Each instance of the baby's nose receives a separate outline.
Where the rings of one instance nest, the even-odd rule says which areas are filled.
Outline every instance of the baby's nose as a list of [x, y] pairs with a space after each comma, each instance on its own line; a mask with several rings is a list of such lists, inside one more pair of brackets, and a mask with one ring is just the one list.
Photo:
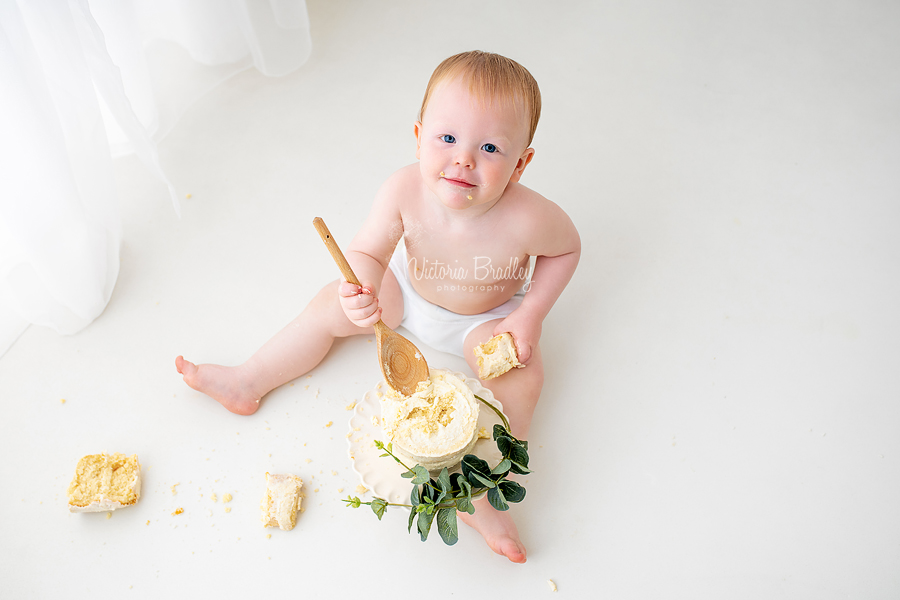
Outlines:
[[465, 167], [470, 168], [474, 167], [474, 156], [472, 152], [466, 149], [459, 148], [455, 156], [455, 164]]

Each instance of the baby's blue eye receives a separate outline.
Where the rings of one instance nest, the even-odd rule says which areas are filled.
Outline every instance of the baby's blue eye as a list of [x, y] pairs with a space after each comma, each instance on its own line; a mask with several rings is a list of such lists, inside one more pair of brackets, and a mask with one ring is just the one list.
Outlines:
[[447, 143], [455, 143], [455, 137], [449, 134], [446, 134], [441, 137], [441, 140]]
[[485, 152], [492, 153], [497, 152], [499, 149], [493, 144], [488, 143], [484, 145], [483, 144], [482, 148]]

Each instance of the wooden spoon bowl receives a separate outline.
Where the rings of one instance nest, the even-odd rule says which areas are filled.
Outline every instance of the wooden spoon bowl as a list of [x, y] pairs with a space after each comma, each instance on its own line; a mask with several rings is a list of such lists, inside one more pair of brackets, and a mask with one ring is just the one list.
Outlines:
[[[429, 379], [429, 371], [425, 358], [412, 342], [391, 329], [379, 319], [374, 325], [380, 367], [385, 381], [395, 390], [405, 395], [409, 396], [415, 393], [418, 383]], [[322, 219], [317, 216], [313, 223], [345, 279], [350, 283], [362, 287], [336, 242]]]

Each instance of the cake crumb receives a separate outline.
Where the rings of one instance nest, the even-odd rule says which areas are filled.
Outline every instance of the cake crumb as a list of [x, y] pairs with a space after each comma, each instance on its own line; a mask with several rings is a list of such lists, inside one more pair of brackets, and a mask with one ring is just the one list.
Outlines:
[[182, 514], [184, 511], [184, 509], [179, 507], [172, 513], [171, 512], [172, 516], [174, 516]]
[[60, 403], [63, 404], [67, 403], [66, 402], [66, 399], [62, 398], [64, 399], [60, 399]]
[[150, 520], [147, 520], [146, 523], [146, 525], [149, 525], [150, 524]]
[[266, 539], [270, 539], [271, 537], [271, 533], [267, 534], [266, 535]]
[[312, 460], [308, 458], [306, 459], [305, 460], [306, 463], [311, 463], [312, 461]]
[[225, 507], [224, 512], [226, 513], [230, 513], [231, 511], [231, 507]]
[[556, 584], [553, 581], [548, 579], [547, 581], [551, 591], [554, 592], [558, 592]]
[[217, 494], [216, 493], [212, 493], [210, 497], [213, 502], [217, 502], [218, 500]]
[[356, 402], [354, 401], [345, 407], [345, 410], [349, 411], [354, 409], [356, 405]]
[[112, 512], [107, 512], [106, 518], [109, 519], [112, 517]]
[[177, 486], [180, 485], [180, 481], [179, 483], [176, 483], [171, 486], [171, 491], [172, 495], [177, 495]]
[[227, 503], [231, 501], [233, 497], [232, 496], [230, 493], [225, 493], [222, 498], [223, 503]]
[[339, 488], [337, 490], [338, 493], [342, 493], [344, 489], [343, 487]]
[[191, 199], [192, 195], [193, 194], [188, 193], [184, 195], [186, 199]]
[[364, 494], [368, 492], [368, 488], [361, 484], [358, 484], [356, 488], [356, 493], [360, 494]]
[[325, 428], [329, 428], [333, 425], [333, 421], [328, 421], [330, 422], [326, 423]]
[[331, 473], [334, 477], [335, 476], [337, 475], [337, 472], [334, 470], [332, 470]]

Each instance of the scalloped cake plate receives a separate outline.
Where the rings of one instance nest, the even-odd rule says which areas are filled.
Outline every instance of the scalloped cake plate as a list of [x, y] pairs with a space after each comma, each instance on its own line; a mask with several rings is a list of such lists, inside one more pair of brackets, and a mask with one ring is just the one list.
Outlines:
[[[348, 450], [352, 467], [359, 477], [361, 482], [374, 496], [382, 498], [392, 503], [408, 503], [412, 486], [409, 480], [401, 476], [405, 469], [389, 457], [379, 457], [383, 453], [374, 446], [375, 440], [386, 441], [380, 422], [381, 413], [380, 398], [386, 385], [382, 380], [356, 404], [349, 422]], [[472, 453], [484, 460], [493, 468], [502, 458], [493, 438], [477, 440]], [[473, 392], [503, 412], [502, 404], [495, 398], [490, 390], [484, 387], [478, 379], [456, 372], [452, 374], [462, 379]], [[501, 419], [487, 407], [480, 405], [477, 426], [479, 432], [483, 426], [490, 435], [494, 424], [502, 424]], [[451, 472], [460, 470], [458, 464]]]

